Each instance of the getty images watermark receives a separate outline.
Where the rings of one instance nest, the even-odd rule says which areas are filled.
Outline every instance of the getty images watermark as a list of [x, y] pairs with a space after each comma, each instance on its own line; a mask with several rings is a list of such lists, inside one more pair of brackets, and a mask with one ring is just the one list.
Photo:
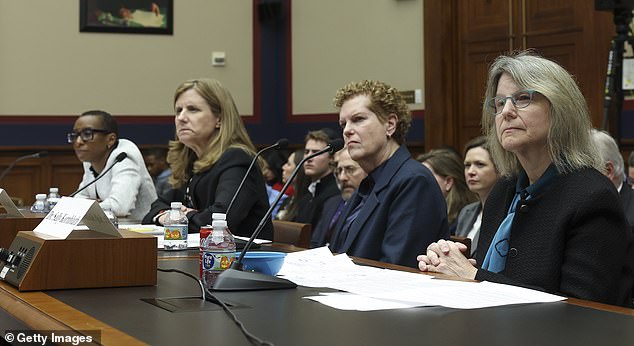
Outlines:
[[57, 330], [49, 330], [43, 331], [39, 330], [35, 331], [25, 330], [7, 330], [4, 335], [4, 340], [13, 345], [51, 345], [56, 344], [71, 345], [75, 346], [89, 344], [100, 344], [101, 334], [100, 330], [83, 330], [79, 331]]

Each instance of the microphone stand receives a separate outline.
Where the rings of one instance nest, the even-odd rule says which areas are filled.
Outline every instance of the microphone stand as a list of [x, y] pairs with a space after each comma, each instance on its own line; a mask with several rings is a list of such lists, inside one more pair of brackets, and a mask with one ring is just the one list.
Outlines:
[[330, 143], [323, 149], [313, 154], [303, 158], [297, 166], [268, 210], [258, 225], [237, 259], [231, 265], [231, 267], [222, 272], [217, 278], [213, 286], [212, 290], [217, 291], [233, 291], [256, 290], [278, 289], [297, 288], [296, 284], [288, 280], [274, 276], [267, 275], [255, 272], [244, 272], [242, 261], [246, 253], [253, 243], [256, 238], [269, 220], [273, 210], [302, 167], [304, 162], [327, 152], [332, 152], [340, 150], [343, 145], [343, 141], [339, 138]]
[[48, 155], [48, 151], [43, 151], [38, 153], [22, 156], [13, 161], [0, 175], [0, 181], [12, 170], [17, 163], [26, 159], [44, 157]]
[[263, 153], [269, 150], [274, 149], [284, 149], [288, 144], [288, 140], [284, 138], [279, 140], [274, 144], [270, 146], [264, 148], [257, 152], [250, 164], [244, 176], [230, 202], [227, 208], [226, 214], [228, 219], [229, 212], [231, 209], [248, 176], [254, 165], [257, 161], [257, 158]]
[[127, 153], [123, 152], [118, 155], [117, 156], [114, 161], [109, 167], [93, 180], [89, 183], [85, 185], [71, 194], [70, 193], [69, 197], [73, 197], [93, 184], [99, 180], [104, 176], [118, 163], [122, 161], [126, 158], [127, 158]]

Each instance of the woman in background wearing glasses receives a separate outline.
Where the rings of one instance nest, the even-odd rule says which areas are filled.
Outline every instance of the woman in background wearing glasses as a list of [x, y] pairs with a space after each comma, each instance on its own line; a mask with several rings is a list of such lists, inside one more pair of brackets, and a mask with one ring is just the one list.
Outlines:
[[[103, 208], [110, 208], [118, 217], [125, 217], [135, 220], [140, 220], [149, 211], [150, 205], [157, 197], [153, 184], [152, 179], [147, 170], [141, 153], [135, 144], [127, 139], [118, 139], [118, 127], [116, 121], [109, 113], [99, 110], [93, 110], [82, 113], [75, 123], [72, 132], [67, 134], [67, 140], [72, 145], [79, 160], [83, 162], [84, 174], [78, 189], [82, 188], [94, 180], [109, 167], [114, 164], [112, 168], [95, 183], [74, 196], [98, 200]], [[127, 158], [115, 164], [115, 158], [120, 154], [126, 152]]]
[[491, 281], [534, 288], [548, 292], [610, 304], [630, 306], [632, 281], [632, 233], [626, 222], [616, 189], [598, 170], [602, 169], [599, 155], [590, 138], [591, 123], [586, 103], [574, 80], [562, 67], [547, 59], [525, 52], [512, 56], [502, 56], [496, 59], [490, 68], [482, 117], [482, 127], [488, 139], [492, 156], [502, 176], [491, 192], [484, 207], [477, 256], [477, 266], [463, 255], [465, 248], [462, 244], [441, 240], [430, 245], [424, 255], [418, 256], [419, 268], [423, 271], [443, 273], [471, 279]]

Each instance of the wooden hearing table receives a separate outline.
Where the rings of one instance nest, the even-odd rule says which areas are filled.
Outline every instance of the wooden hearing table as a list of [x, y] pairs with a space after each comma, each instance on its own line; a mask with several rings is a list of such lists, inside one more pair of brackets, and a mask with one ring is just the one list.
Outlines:
[[[232, 310], [251, 332], [263, 339], [278, 345], [410, 345], [414, 344], [449, 345], [634, 345], [634, 310], [575, 299], [555, 303], [531, 304], [469, 310], [460, 310], [441, 307], [431, 307], [363, 312], [337, 310], [301, 297], [316, 295], [328, 289], [299, 288], [287, 290], [244, 292], [223, 292], [215, 295], [233, 306]], [[213, 304], [194, 299], [191, 309], [171, 312], [148, 303], [141, 299], [199, 296], [200, 292], [195, 281], [180, 274], [159, 272], [157, 286], [29, 292], [21, 292], [0, 281], [0, 335], [5, 335], [7, 330], [100, 330], [102, 345], [129, 345], [140, 344], [163, 345], [250, 345], [226, 313]], [[178, 268], [198, 276], [198, 253], [190, 250], [186, 252], [170, 253], [159, 251], [158, 267], [163, 268]], [[416, 270], [367, 260], [354, 260], [358, 263], [408, 271]], [[293, 251], [294, 247], [274, 245], [278, 250]]]

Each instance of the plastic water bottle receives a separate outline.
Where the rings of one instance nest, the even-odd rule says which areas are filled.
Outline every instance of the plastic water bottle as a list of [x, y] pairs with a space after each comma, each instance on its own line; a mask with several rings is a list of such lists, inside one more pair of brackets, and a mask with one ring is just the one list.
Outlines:
[[172, 202], [170, 206], [171, 208], [164, 223], [164, 250], [172, 251], [175, 250], [187, 250], [188, 226], [188, 220], [185, 213], [181, 212], [182, 202]]
[[49, 190], [49, 195], [48, 193], [47, 201], [49, 205], [49, 209], [53, 209], [61, 197], [59, 194], [59, 189], [56, 187], [51, 187]]
[[[203, 243], [202, 264], [203, 275], [202, 280], [207, 288], [211, 288], [219, 274], [230, 267], [231, 263], [235, 260], [235, 254], [236, 246], [234, 237], [229, 230], [227, 226], [226, 216], [220, 213], [219, 218], [212, 221], [212, 232]], [[220, 216], [223, 215], [222, 220]]]
[[36, 213], [48, 213], [49, 211], [49, 207], [47, 202], [46, 201], [47, 195], [45, 194], [36, 194], [35, 198], [37, 199], [35, 201], [31, 208], [31, 212]]
[[112, 211], [111, 206], [107, 203], [103, 203], [101, 207], [107, 217], [112, 224], [118, 229], [118, 218], [114, 212]]

